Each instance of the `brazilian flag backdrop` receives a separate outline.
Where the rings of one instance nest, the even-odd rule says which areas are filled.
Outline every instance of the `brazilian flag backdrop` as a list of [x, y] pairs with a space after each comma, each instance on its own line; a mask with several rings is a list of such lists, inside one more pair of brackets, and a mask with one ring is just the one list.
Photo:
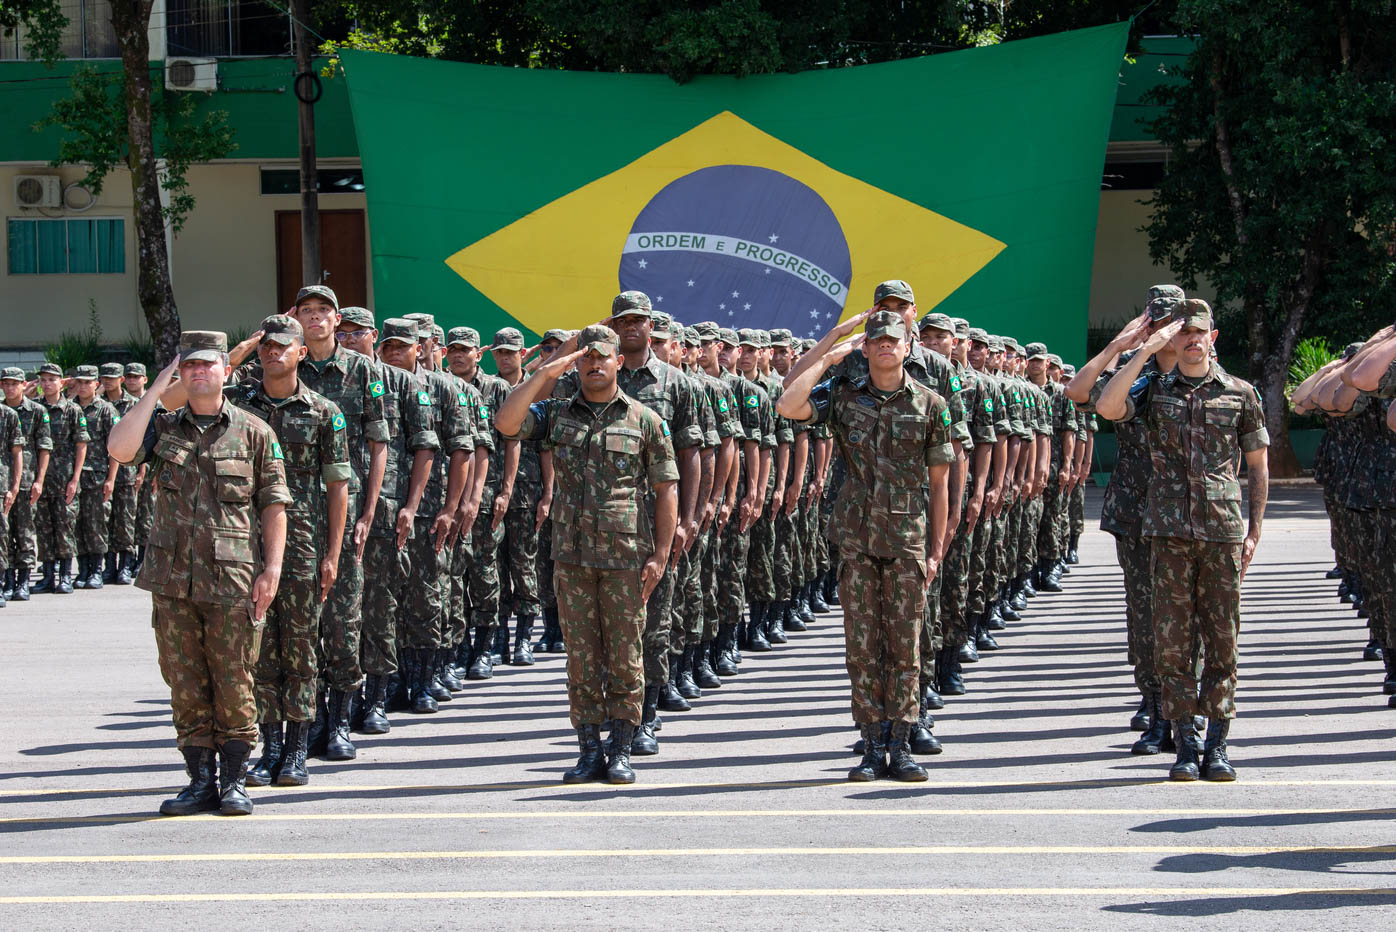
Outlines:
[[1026, 342], [1041, 339], [1070, 359], [1083, 353], [1103, 157], [1128, 26], [1123, 24], [866, 67], [745, 78], [701, 77], [681, 86], [662, 76], [500, 68], [346, 50], [343, 59], [366, 180], [377, 310], [380, 318], [428, 310], [444, 328], [469, 323], [488, 341], [498, 327], [517, 324], [537, 335], [552, 327], [578, 328], [605, 316], [617, 291], [637, 288], [683, 323], [714, 319], [724, 326], [787, 327], [799, 336], [818, 336], [839, 319], [868, 307], [876, 282], [899, 277], [913, 285], [921, 314], [934, 308]]

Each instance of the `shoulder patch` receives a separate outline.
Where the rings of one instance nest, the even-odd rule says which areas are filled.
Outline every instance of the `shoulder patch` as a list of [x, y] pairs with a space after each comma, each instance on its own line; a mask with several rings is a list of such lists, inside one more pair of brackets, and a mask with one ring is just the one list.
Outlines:
[[667, 437], [671, 435], [671, 432], [668, 424], [666, 420], [661, 420], [661, 426], [663, 435]]
[[337, 431], [345, 429], [345, 420], [342, 414], [338, 413], [334, 415], [332, 422], [332, 426], [335, 431]]
[[431, 406], [432, 403], [430, 394], [424, 390], [420, 390], [417, 394], [417, 399], [420, 406]]
[[726, 398], [722, 397], [718, 399], [718, 408], [720, 412], [726, 413], [729, 409]]
[[488, 406], [481, 404], [483, 405], [478, 406], [478, 412], [481, 420], [486, 421], [489, 419], [489, 415]]
[[383, 395], [385, 390], [383, 383], [380, 379], [370, 384], [370, 393], [371, 397], [379, 397]]
[[112, 422], [113, 426], [121, 421], [121, 414], [117, 414], [113, 416], [113, 420]]
[[993, 402], [991, 398], [984, 398], [984, 407], [986, 412], [991, 413], [993, 412], [994, 408]]
[[750, 408], [755, 408], [759, 407], [759, 398], [755, 395], [748, 395], [745, 399], [745, 405]]
[[952, 392], [959, 392], [961, 389], [961, 383], [958, 375], [952, 375], [950, 381], [950, 387]]
[[87, 424], [87, 420], [85, 416], [80, 414], [78, 420], [79, 426], [86, 428]]
[[271, 447], [272, 457], [277, 460], [281, 460], [284, 458], [281, 446], [278, 441], [273, 440]]
[[43, 421], [45, 423], [50, 423], [51, 419], [49, 413], [45, 410], [41, 412]]
[[952, 423], [952, 418], [950, 413], [947, 409], [942, 412], [942, 420], [945, 425], [948, 426]]
[[468, 405], [468, 401], [466, 393], [462, 391], [458, 393], [458, 403], [462, 406]]

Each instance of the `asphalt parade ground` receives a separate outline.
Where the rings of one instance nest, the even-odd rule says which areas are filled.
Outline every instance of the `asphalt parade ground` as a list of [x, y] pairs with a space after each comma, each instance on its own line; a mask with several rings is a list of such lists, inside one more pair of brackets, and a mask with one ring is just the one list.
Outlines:
[[852, 742], [840, 616], [831, 614], [772, 654], [747, 656], [741, 673], [682, 713], [664, 714], [660, 756], [635, 758], [636, 785], [561, 785], [577, 749], [566, 715], [564, 656], [543, 653], [533, 668], [502, 667], [430, 716], [394, 715], [391, 735], [357, 737], [358, 761], [313, 763], [308, 787], [251, 789], [257, 811], [249, 817], [160, 818], [157, 805], [185, 782], [149, 623], [149, 596], [128, 586], [13, 603], [0, 612], [5, 661], [0, 687], [7, 724], [0, 747], [0, 928], [516, 928], [1176, 929], [1200, 917], [1211, 928], [1389, 929], [1396, 896], [1396, 715], [1381, 693], [1381, 664], [1361, 660], [1366, 625], [1334, 597], [1327, 523], [1315, 486], [1273, 487], [1264, 538], [1244, 587], [1238, 719], [1230, 741], [1236, 784], [1169, 784], [1170, 755], [1131, 757], [1127, 722], [1137, 701], [1125, 655], [1120, 580], [1111, 538], [1094, 529], [1100, 493], [1088, 490], [1088, 531], [1063, 593], [1039, 595], [1024, 618], [996, 636], [1004, 648], [965, 670], [969, 692], [935, 715], [944, 754], [926, 759], [928, 784], [845, 783]]

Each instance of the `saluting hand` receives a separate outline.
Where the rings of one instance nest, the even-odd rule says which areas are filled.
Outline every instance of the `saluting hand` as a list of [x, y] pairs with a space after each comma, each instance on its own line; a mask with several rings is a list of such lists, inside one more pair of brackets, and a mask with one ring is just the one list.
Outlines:
[[1156, 353], [1181, 331], [1185, 321], [1181, 318], [1172, 321], [1156, 332], [1144, 343], [1141, 351], [1149, 355]]

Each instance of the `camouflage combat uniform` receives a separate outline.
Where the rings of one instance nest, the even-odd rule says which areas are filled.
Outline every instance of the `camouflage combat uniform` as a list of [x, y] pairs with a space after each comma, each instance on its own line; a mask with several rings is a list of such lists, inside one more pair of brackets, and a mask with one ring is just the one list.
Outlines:
[[20, 484], [20, 493], [8, 516], [9, 533], [7, 546], [10, 565], [25, 573], [36, 564], [38, 557], [35, 524], [35, 505], [31, 505], [30, 496], [37, 472], [40, 451], [52, 451], [53, 446], [47, 409], [40, 402], [25, 397], [19, 406], [10, 409], [18, 415], [25, 440], [24, 469]]
[[116, 408], [98, 395], [88, 404], [81, 407], [89, 439], [80, 482], [80, 490], [77, 498], [78, 514], [75, 527], [77, 540], [76, 549], [79, 556], [102, 557], [109, 549], [108, 529], [112, 504], [103, 498], [103, 488], [110, 465], [106, 444], [110, 430], [121, 419]]
[[[19, 448], [22, 462], [26, 443], [22, 423], [15, 409], [7, 405], [0, 405], [0, 498], [9, 492], [12, 479], [12, 451]], [[8, 543], [10, 531], [8, 516], [0, 507], [0, 542]], [[9, 546], [0, 546], [0, 571], [10, 569]], [[23, 472], [21, 467], [21, 481]]]
[[66, 487], [73, 475], [77, 444], [88, 444], [87, 424], [81, 409], [76, 403], [60, 397], [58, 404], [51, 405], [41, 399], [39, 403], [43, 406], [47, 415], [52, 444], [52, 451], [42, 493], [35, 506], [34, 517], [38, 543], [38, 553], [40, 561], [67, 560], [76, 554], [75, 528], [80, 497], [76, 494], [71, 503], [65, 502]]
[[[135, 467], [123, 465], [118, 467], [111, 499], [108, 526], [108, 551], [120, 554], [132, 553], [136, 547], [136, 530], [138, 495], [137, 479], [139, 470]], [[137, 402], [137, 398], [123, 390], [115, 401], [103, 395], [104, 400], [111, 404], [119, 417], [124, 417]]]

